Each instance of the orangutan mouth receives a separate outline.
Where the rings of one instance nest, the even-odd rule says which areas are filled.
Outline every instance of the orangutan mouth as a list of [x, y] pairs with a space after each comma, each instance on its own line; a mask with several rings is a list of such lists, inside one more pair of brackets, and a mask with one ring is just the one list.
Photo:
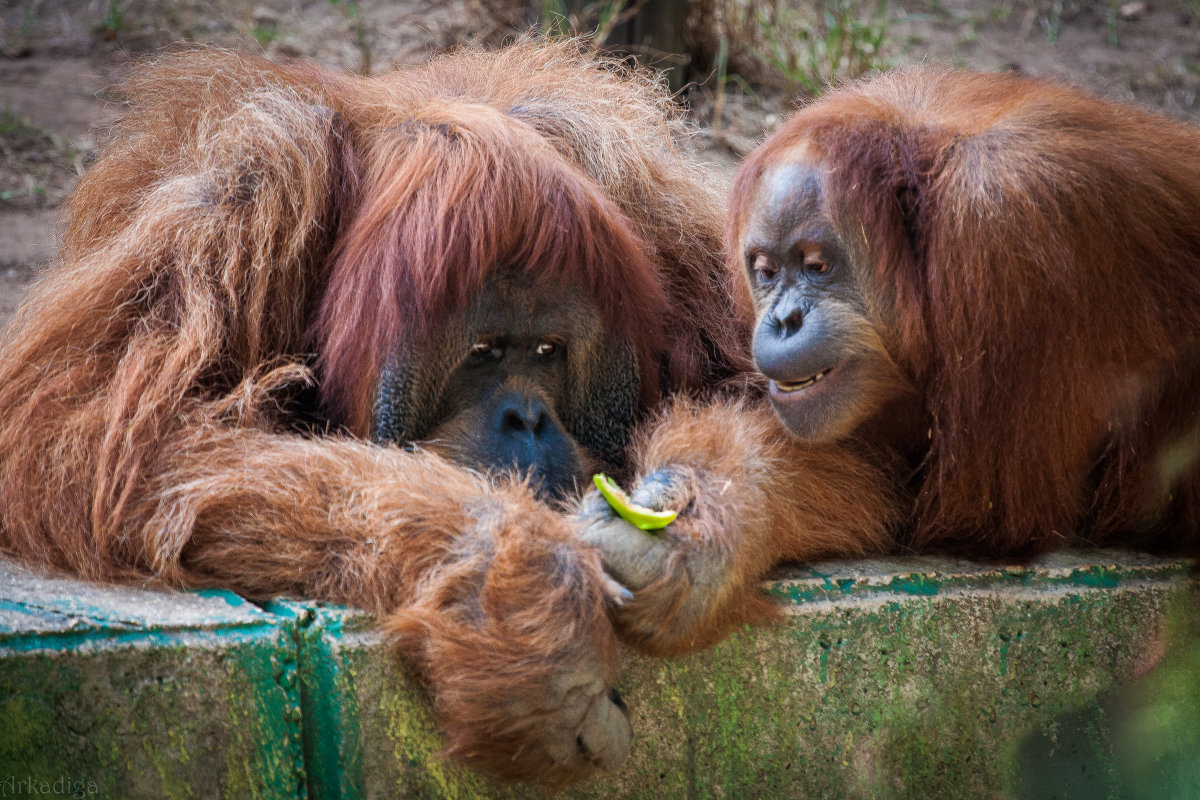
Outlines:
[[808, 388], [821, 380], [835, 368], [831, 367], [797, 382], [786, 382], [776, 381], [776, 385], [779, 391], [786, 394], [803, 390]]

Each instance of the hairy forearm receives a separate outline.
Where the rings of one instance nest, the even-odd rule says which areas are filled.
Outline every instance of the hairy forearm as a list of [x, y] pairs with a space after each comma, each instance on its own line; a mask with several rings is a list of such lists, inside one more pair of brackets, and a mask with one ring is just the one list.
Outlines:
[[884, 453], [862, 449], [852, 441], [821, 445], [806, 444], [789, 435], [766, 404], [734, 401], [702, 405], [680, 401], [645, 432], [637, 452], [638, 474], [644, 476], [664, 467], [683, 466], [692, 469], [702, 491], [694, 496], [686, 513], [706, 522], [703, 529], [716, 545], [738, 552], [743, 566], [756, 576], [765, 568], [787, 559], [806, 560], [877, 552], [890, 546], [892, 533], [901, 515], [902, 496], [893, 465]]
[[889, 549], [903, 506], [894, 467], [885, 455], [863, 450], [852, 442], [813, 447], [794, 440], [783, 430], [768, 407], [745, 401], [720, 401], [704, 404], [679, 400], [640, 433], [636, 445], [635, 499], [677, 509], [679, 518], [661, 532], [646, 534], [615, 522], [593, 503], [585, 505], [586, 537], [603, 551], [607, 569], [634, 590], [634, 598], [616, 614], [625, 640], [652, 653], [687, 652], [711, 643], [736, 626], [770, 616], [775, 612], [758, 587], [765, 572], [782, 561], [856, 556]]
[[586, 763], [613, 766], [625, 757], [630, 726], [608, 695], [619, 666], [615, 637], [605, 612], [617, 588], [603, 571], [598, 553], [576, 541], [564, 515], [537, 501], [525, 484], [493, 481], [427, 452], [408, 452], [347, 439], [306, 439], [245, 430], [190, 432], [183, 446], [168, 449], [167, 465], [147, 485], [146, 502], [155, 506], [141, 528], [163, 574], [184, 585], [213, 584], [256, 596], [292, 594], [364, 607], [380, 615], [383, 630], [431, 686], [449, 751], [498, 774], [525, 778], [573, 770]]

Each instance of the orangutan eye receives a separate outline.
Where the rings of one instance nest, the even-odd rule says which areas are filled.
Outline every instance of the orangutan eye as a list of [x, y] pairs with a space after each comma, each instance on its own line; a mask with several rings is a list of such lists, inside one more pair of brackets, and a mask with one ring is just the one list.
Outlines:
[[760, 253], [755, 256], [752, 268], [756, 279], [760, 283], [767, 283], [774, 279], [778, 273], [778, 267], [772, 264], [768, 257], [764, 253]]
[[498, 339], [481, 339], [474, 343], [470, 349], [470, 356], [475, 359], [492, 358], [499, 358], [503, 356], [504, 350], [503, 342]]
[[558, 344], [551, 341], [545, 341], [538, 344], [535, 351], [538, 356], [545, 358], [554, 355], [558, 350]]
[[805, 264], [805, 268], [811, 273], [819, 275], [823, 275], [829, 272], [829, 266], [826, 262], [813, 260], [812, 261], [806, 260]]

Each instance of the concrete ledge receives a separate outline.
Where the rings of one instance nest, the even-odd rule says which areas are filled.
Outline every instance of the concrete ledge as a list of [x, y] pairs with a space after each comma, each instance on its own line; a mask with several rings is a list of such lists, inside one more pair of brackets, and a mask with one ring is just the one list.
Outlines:
[[231, 797], [296, 798], [304, 783], [300, 741], [300, 706], [295, 671], [294, 629], [229, 592], [173, 593], [106, 587], [40, 576], [0, 562], [0, 795], [52, 795], [138, 798]]
[[[1085, 763], [1060, 747], [1057, 736], [1081, 719], [1094, 728], [1105, 690], [1131, 678], [1160, 644], [1166, 611], [1197, 586], [1188, 563], [1125, 552], [1060, 553], [1023, 567], [993, 567], [941, 559], [902, 559], [824, 564], [778, 575], [768, 588], [788, 609], [782, 625], [741, 631], [710, 651], [680, 660], [629, 658], [620, 687], [632, 710], [636, 733], [633, 755], [621, 773], [565, 792], [572, 798], [985, 797], [1051, 796], [1031, 790], [1022, 773], [1057, 762], [1115, 775], [1109, 750], [1092, 747]], [[62, 616], [91, 626], [87, 600], [70, 615], [61, 610], [76, 586], [55, 581], [56, 604], [46, 601], [46, 583], [10, 590], [2, 572], [0, 594], [24, 616], [0, 616], [0, 696], [5, 715], [0, 743], [0, 778], [31, 771], [20, 759], [32, 758], [38, 774], [120, 774], [116, 796], [167, 796], [161, 787], [240, 796], [283, 796], [286, 752], [296, 753], [295, 690], [300, 694], [307, 791], [313, 797], [513, 798], [539, 793], [491, 782], [437, 758], [441, 744], [425, 697], [381, 641], [368, 614], [314, 603], [279, 600], [263, 611], [226, 598], [184, 596], [191, 603], [219, 603], [236, 622], [170, 623], [175, 644], [151, 663], [139, 648], [120, 648], [116, 622], [141, 625], [145, 637], [165, 626], [111, 614], [98, 633], [64, 633]], [[236, 648], [258, 642], [249, 630], [262, 634], [262, 646], [292, 647], [299, 679], [293, 685], [285, 657], [272, 650], [283, 670], [250, 654], [215, 658], [211, 639], [237, 639]], [[206, 730], [214, 747], [180, 742], [173, 719], [187, 738]], [[169, 695], [151, 675], [174, 687], [207, 687], [199, 693], [176, 688]], [[106, 754], [133, 751], [123, 762]]]
[[[1057, 553], [1027, 567], [990, 567], [931, 558], [826, 564], [778, 576], [769, 589], [788, 606], [786, 621], [780, 626], [742, 631], [709, 652], [674, 661], [631, 657], [620, 686], [633, 712], [637, 736], [631, 762], [617, 775], [564, 793], [573, 798], [981, 797], [997, 796], [1016, 783], [1018, 747], [1029, 734], [1053, 729], [1057, 715], [1093, 706], [1103, 691], [1133, 674], [1143, 657], [1157, 645], [1165, 610], [1184, 590], [1189, 564], [1128, 553]], [[306, 610], [300, 662], [302, 680], [322, 702], [306, 704], [305, 726], [322, 729], [308, 761], [312, 794], [323, 797], [512, 798], [537, 794], [484, 780], [435, 757], [441, 745], [426, 702], [375, 635], [370, 617], [354, 610], [300, 604]]]

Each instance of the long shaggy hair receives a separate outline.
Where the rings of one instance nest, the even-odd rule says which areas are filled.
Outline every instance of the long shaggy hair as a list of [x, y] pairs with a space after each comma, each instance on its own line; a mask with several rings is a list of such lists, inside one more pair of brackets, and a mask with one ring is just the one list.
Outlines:
[[131, 103], [103, 156], [82, 182], [66, 211], [69, 224], [59, 262], [23, 304], [5, 338], [0, 375], [0, 480], [7, 548], [90, 577], [113, 578], [130, 566], [176, 579], [177, 554], [144, 552], [129, 506], [154, 454], [171, 438], [207, 425], [271, 429], [279, 424], [278, 390], [307, 379], [309, 353], [315, 353], [321, 393], [331, 417], [356, 435], [367, 434], [371, 390], [388, 351], [413, 345], [471, 297], [490, 268], [511, 264], [548, 277], [569, 272], [591, 291], [612, 331], [632, 337], [646, 366], [644, 396], [694, 388], [745, 365], [746, 311], [739, 291], [713, 264], [719, 250], [720, 186], [704, 182], [670, 145], [682, 128], [664, 95], [640, 73], [584, 57], [572, 43], [550, 46], [525, 43], [498, 53], [463, 53], [417, 69], [374, 78], [336, 76], [309, 65], [282, 66], [236, 53], [211, 50], [170, 54], [136, 73], [124, 87]]
[[914, 545], [958, 544], [978, 552], [1042, 550], [1077, 532], [1099, 542], [1119, 531], [1150, 531], [1161, 540], [1200, 526], [1200, 436], [1196, 398], [1200, 396], [1200, 131], [1191, 126], [1026, 77], [916, 67], [848, 86], [800, 111], [742, 166], [732, 197], [731, 237], [744, 226], [753, 189], [767, 167], [802, 150], [829, 170], [825, 190], [831, 216], [859, 262], [868, 294], [886, 313], [876, 322], [887, 340], [883, 343], [925, 402], [921, 438], [927, 441], [916, 490]]
[[[471, 300], [492, 269], [518, 269], [545, 279], [568, 279], [592, 297], [610, 337], [630, 341], [638, 358], [643, 413], [666, 393], [697, 391], [747, 369], [749, 305], [741, 286], [725, 279], [720, 254], [721, 186], [675, 147], [684, 129], [662, 89], [646, 75], [587, 55], [576, 45], [524, 42], [498, 53], [461, 52], [390, 76], [354, 77], [212, 49], [169, 54], [138, 70], [124, 87], [130, 106], [67, 208], [68, 229], [58, 262], [24, 302], [0, 345], [0, 550], [14, 557], [96, 579], [225, 586], [253, 596], [294, 593], [363, 606], [380, 614], [433, 687], [451, 751], [504, 775], [559, 780], [580, 774], [573, 731], [560, 734], [570, 753], [556, 752], [543, 723], [556, 708], [546, 682], [572, 664], [595, 663], [610, 687], [618, 658], [604, 602], [614, 594], [594, 552], [575, 541], [564, 516], [534, 501], [527, 486], [493, 482], [429, 454], [367, 444], [373, 390], [387, 356], [413, 350]], [[316, 383], [331, 435], [297, 434], [289, 409], [300, 385]]]

